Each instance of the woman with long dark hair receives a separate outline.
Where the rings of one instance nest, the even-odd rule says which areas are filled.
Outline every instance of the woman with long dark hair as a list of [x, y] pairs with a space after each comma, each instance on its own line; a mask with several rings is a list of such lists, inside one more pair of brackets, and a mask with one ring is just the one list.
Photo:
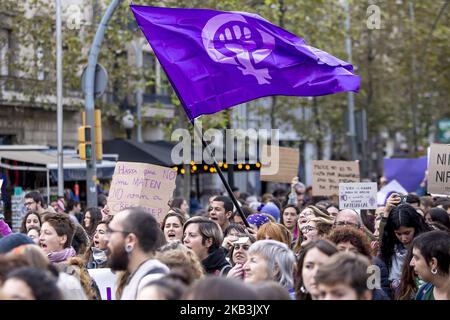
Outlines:
[[92, 207], [87, 209], [84, 215], [83, 224], [83, 226], [87, 233], [91, 241], [96, 231], [97, 226], [102, 220], [102, 214], [100, 209], [96, 207]]
[[390, 211], [383, 230], [380, 252], [381, 257], [387, 266], [389, 271], [389, 282], [395, 296], [400, 284], [402, 268], [407, 256], [408, 249], [414, 238], [423, 233], [432, 230], [426, 223], [423, 217], [411, 206], [407, 204], [400, 204]]

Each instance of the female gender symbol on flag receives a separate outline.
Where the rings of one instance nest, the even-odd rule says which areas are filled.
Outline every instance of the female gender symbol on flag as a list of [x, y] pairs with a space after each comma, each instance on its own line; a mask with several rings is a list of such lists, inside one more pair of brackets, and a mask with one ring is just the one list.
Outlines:
[[359, 91], [360, 77], [354, 74], [352, 65], [325, 52], [307, 45], [303, 39], [273, 24], [257, 15], [243, 12], [227, 12], [205, 9], [165, 8], [131, 5], [131, 9], [139, 26], [147, 39], [179, 98], [182, 105], [190, 121], [203, 114], [211, 114], [257, 98], [276, 95], [299, 96], [317, 96], [346, 91]]
[[237, 65], [239, 70], [241, 70], [243, 75], [250, 75], [254, 76], [259, 84], [269, 84], [271, 77], [267, 68], [256, 68], [256, 65], [270, 55], [275, 46], [275, 38], [269, 34], [248, 24], [244, 17], [238, 14], [220, 14], [208, 20], [202, 32], [202, 37], [204, 46], [210, 58], [219, 63], [225, 63]]

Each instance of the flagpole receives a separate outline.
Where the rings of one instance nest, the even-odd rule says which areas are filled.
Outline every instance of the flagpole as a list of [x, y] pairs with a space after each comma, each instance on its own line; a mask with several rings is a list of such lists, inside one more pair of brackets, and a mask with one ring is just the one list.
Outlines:
[[206, 149], [207, 153], [211, 158], [213, 162], [213, 165], [219, 175], [219, 176], [227, 191], [235, 207], [241, 218], [246, 226], [246, 227], [250, 227], [250, 226], [243, 212], [241, 207], [238, 202], [230, 186], [225, 178], [225, 177], [215, 158], [212, 154], [211, 150], [209, 146], [203, 138], [202, 132], [201, 131], [195, 123], [195, 118], [190, 121], [194, 128], [194, 130], [200, 138], [205, 149]]

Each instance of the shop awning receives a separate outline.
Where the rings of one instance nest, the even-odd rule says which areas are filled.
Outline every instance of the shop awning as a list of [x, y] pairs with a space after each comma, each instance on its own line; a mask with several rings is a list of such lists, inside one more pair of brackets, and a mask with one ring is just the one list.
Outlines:
[[[45, 150], [41, 151], [35, 150], [16, 150], [10, 151], [4, 150], [0, 150], [0, 167], [1, 167], [11, 170], [34, 171], [41, 171], [48, 172], [56, 182], [58, 178], [57, 174], [58, 164], [57, 153], [53, 150]], [[74, 157], [73, 153], [64, 156], [63, 163], [64, 170], [63, 171], [65, 181], [77, 181], [86, 179], [86, 161]], [[114, 161], [103, 160], [97, 164], [97, 177], [100, 179], [111, 179], [114, 171], [115, 165]], [[5, 161], [16, 161], [22, 163], [17, 165], [9, 163], [5, 163]]]
[[159, 141], [142, 143], [130, 140], [114, 139], [115, 140], [103, 141], [103, 153], [119, 154], [119, 161], [140, 162], [153, 164], [168, 167], [174, 166], [171, 156], [172, 148], [176, 144], [164, 141]]

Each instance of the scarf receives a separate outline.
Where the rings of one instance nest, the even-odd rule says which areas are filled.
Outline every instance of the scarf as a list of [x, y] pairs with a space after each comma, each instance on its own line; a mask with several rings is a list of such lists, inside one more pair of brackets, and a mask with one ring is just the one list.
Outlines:
[[49, 257], [50, 262], [54, 263], [63, 262], [67, 260], [68, 258], [76, 256], [76, 252], [74, 248], [72, 247], [68, 247], [70, 248], [64, 248], [63, 250], [59, 251], [52, 252], [48, 254], [48, 259]]
[[102, 265], [107, 262], [108, 258], [105, 250], [98, 249], [94, 247], [91, 247], [92, 253], [93, 253], [92, 256], [93, 260], [97, 266]]

